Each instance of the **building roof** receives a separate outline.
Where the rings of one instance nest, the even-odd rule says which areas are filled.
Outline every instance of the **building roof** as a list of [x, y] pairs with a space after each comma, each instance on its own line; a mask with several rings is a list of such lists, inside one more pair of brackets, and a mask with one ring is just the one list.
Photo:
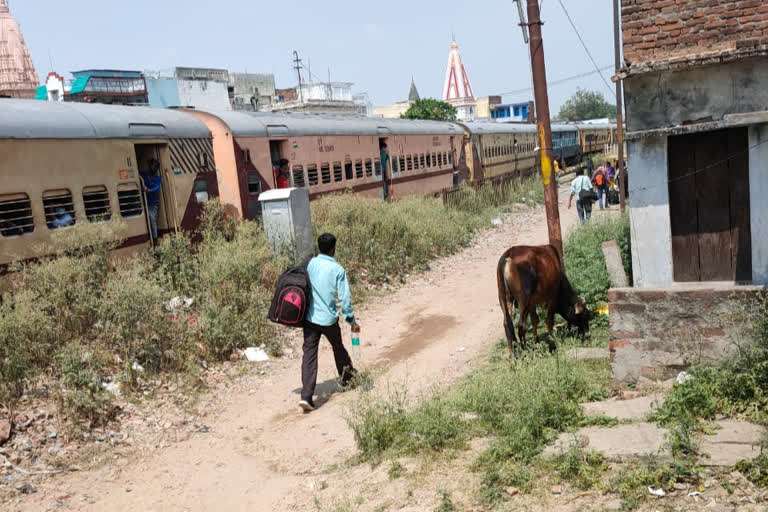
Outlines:
[[448, 134], [461, 133], [461, 128], [453, 123], [420, 120], [378, 119], [347, 116], [301, 114], [282, 114], [258, 112], [244, 112], [226, 111], [224, 112], [209, 112], [228, 125], [233, 135], [237, 137], [249, 137], [262, 136], [279, 137], [325, 135], [370, 135], [374, 136], [399, 135]]
[[192, 138], [210, 137], [210, 132], [202, 122], [192, 116], [174, 110], [63, 102], [48, 102], [28, 100], [0, 99], [0, 138], [32, 138], [55, 139], [104, 138]]

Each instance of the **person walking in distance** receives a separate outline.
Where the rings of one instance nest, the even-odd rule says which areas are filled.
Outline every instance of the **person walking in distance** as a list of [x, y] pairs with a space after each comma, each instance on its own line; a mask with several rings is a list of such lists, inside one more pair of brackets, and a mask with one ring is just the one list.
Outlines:
[[608, 189], [608, 181], [604, 167], [600, 166], [597, 170], [595, 170], [591, 178], [591, 181], [595, 188], [598, 195], [599, 208], [603, 209], [603, 198], [605, 195], [605, 207], [608, 207], [608, 199], [607, 195]]
[[333, 234], [326, 233], [318, 236], [318, 247], [320, 254], [309, 262], [307, 270], [312, 290], [312, 296], [303, 329], [304, 341], [303, 350], [301, 399], [299, 405], [306, 413], [315, 409], [313, 398], [316, 385], [318, 369], [318, 350], [321, 336], [325, 336], [331, 344], [337, 370], [340, 377], [342, 386], [347, 386], [356, 373], [349, 355], [343, 344], [339, 320], [339, 312], [337, 308], [337, 298], [343, 319], [350, 325], [353, 333], [360, 333], [360, 327], [355, 318], [351, 300], [351, 295], [345, 269], [334, 260], [337, 239]]
[[380, 157], [382, 173], [383, 193], [383, 198], [386, 199], [389, 197], [388, 179], [388, 174], [387, 167], [389, 159], [389, 151], [386, 143], [382, 141], [380, 144]]
[[572, 181], [568, 205], [569, 210], [572, 206], [573, 197], [577, 196], [576, 204], [579, 220], [583, 223], [590, 220], [592, 211], [592, 199], [583, 196], [585, 196], [592, 191], [592, 187], [590, 179], [585, 176], [583, 168], [579, 167], [576, 170], [576, 178]]
[[157, 223], [158, 219], [159, 197], [159, 193], [162, 183], [162, 179], [158, 173], [160, 165], [157, 159], [152, 158], [149, 162], [149, 167], [148, 171], [140, 172], [143, 188], [145, 194], [151, 230], [151, 234], [153, 242], [157, 241], [158, 235]]

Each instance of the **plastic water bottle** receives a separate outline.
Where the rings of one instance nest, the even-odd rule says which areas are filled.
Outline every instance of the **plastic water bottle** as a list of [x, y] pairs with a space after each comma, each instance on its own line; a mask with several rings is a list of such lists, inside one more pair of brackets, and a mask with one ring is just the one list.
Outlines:
[[354, 360], [359, 361], [361, 358], [360, 344], [359, 333], [352, 333], [352, 338], [351, 342], [352, 348], [352, 356]]

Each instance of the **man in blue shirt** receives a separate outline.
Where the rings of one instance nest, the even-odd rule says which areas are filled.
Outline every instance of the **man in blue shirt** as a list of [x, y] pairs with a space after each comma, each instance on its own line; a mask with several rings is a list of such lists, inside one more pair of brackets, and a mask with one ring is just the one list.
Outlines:
[[336, 302], [337, 298], [341, 308], [341, 313], [345, 321], [351, 325], [352, 332], [357, 333], [361, 330], [355, 318], [351, 302], [350, 290], [345, 269], [334, 260], [336, 239], [334, 235], [325, 232], [318, 239], [319, 255], [310, 261], [307, 269], [312, 289], [312, 295], [303, 330], [304, 337], [302, 371], [302, 386], [300, 406], [306, 413], [314, 409], [313, 395], [315, 390], [318, 370], [318, 352], [321, 335], [325, 336], [331, 344], [337, 369], [343, 386], [348, 385], [356, 373], [349, 355], [343, 344], [339, 320], [339, 313]]
[[153, 158], [149, 162], [149, 168], [148, 172], [139, 172], [143, 183], [143, 189], [145, 193], [151, 230], [151, 235], [154, 243], [158, 237], [157, 226], [159, 199], [159, 192], [162, 184], [162, 180], [158, 173], [160, 166], [159, 161]]

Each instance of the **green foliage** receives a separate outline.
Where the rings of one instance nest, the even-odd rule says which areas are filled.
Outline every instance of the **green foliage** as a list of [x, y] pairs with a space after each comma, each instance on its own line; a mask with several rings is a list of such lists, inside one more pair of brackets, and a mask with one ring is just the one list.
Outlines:
[[759, 456], [751, 460], [743, 460], [736, 465], [735, 469], [740, 472], [756, 485], [762, 488], [768, 487], [768, 454], [763, 453]]
[[76, 345], [67, 345], [57, 355], [57, 360], [61, 377], [58, 395], [62, 410], [71, 421], [78, 422], [84, 422], [88, 428], [105, 424], [115, 412], [110, 393], [104, 390], [100, 376], [104, 364], [94, 352], [88, 348]]
[[316, 235], [326, 232], [334, 233], [338, 240], [336, 259], [344, 266], [350, 279], [354, 282], [360, 279], [374, 284], [402, 279], [408, 273], [416, 269], [424, 268], [428, 262], [438, 256], [450, 254], [469, 243], [476, 230], [490, 224], [490, 213], [482, 217], [465, 212], [444, 208], [439, 199], [419, 197], [408, 198], [394, 203], [347, 194], [342, 194], [321, 199], [312, 203], [312, 215]]
[[625, 270], [631, 283], [631, 243], [629, 219], [627, 215], [622, 217], [591, 221], [570, 234], [564, 246], [564, 254], [568, 278], [576, 291], [586, 299], [589, 304], [595, 304], [599, 301], [605, 301], [607, 292], [610, 287], [610, 280], [602, 251], [602, 243], [613, 240], [617, 240], [619, 245]]
[[450, 494], [447, 490], [443, 489], [438, 489], [438, 496], [440, 500], [438, 507], [435, 510], [435, 512], [455, 512], [457, 509], [453, 502]]
[[429, 98], [424, 98], [415, 101], [405, 113], [401, 114], [401, 118], [406, 119], [417, 119], [441, 121], [456, 121], [456, 108], [446, 102], [440, 100]]
[[593, 450], [586, 450], [574, 444], [568, 451], [556, 456], [554, 461], [556, 470], [559, 476], [564, 480], [572, 482], [579, 490], [587, 490], [599, 485], [602, 473], [607, 469], [607, 465], [600, 454]]
[[473, 187], [466, 183], [461, 185], [457, 194], [451, 200], [450, 206], [455, 209], [481, 216], [486, 216], [489, 211], [501, 206], [517, 203], [521, 203], [533, 206], [544, 203], [544, 192], [542, 183], [537, 175], [520, 180], [510, 181], [501, 186], [494, 186], [488, 182], [479, 187]]
[[610, 490], [619, 494], [624, 510], [633, 510], [648, 497], [648, 487], [668, 489], [672, 488], [676, 482], [688, 482], [697, 485], [699, 481], [698, 468], [688, 460], [675, 459], [671, 462], [663, 461], [656, 457], [650, 457], [633, 467], [620, 467], [609, 485]]
[[596, 91], [590, 91], [579, 88], [562, 106], [558, 117], [570, 121], [574, 121], [603, 118], [616, 119], [616, 106], [607, 102], [602, 94]]

